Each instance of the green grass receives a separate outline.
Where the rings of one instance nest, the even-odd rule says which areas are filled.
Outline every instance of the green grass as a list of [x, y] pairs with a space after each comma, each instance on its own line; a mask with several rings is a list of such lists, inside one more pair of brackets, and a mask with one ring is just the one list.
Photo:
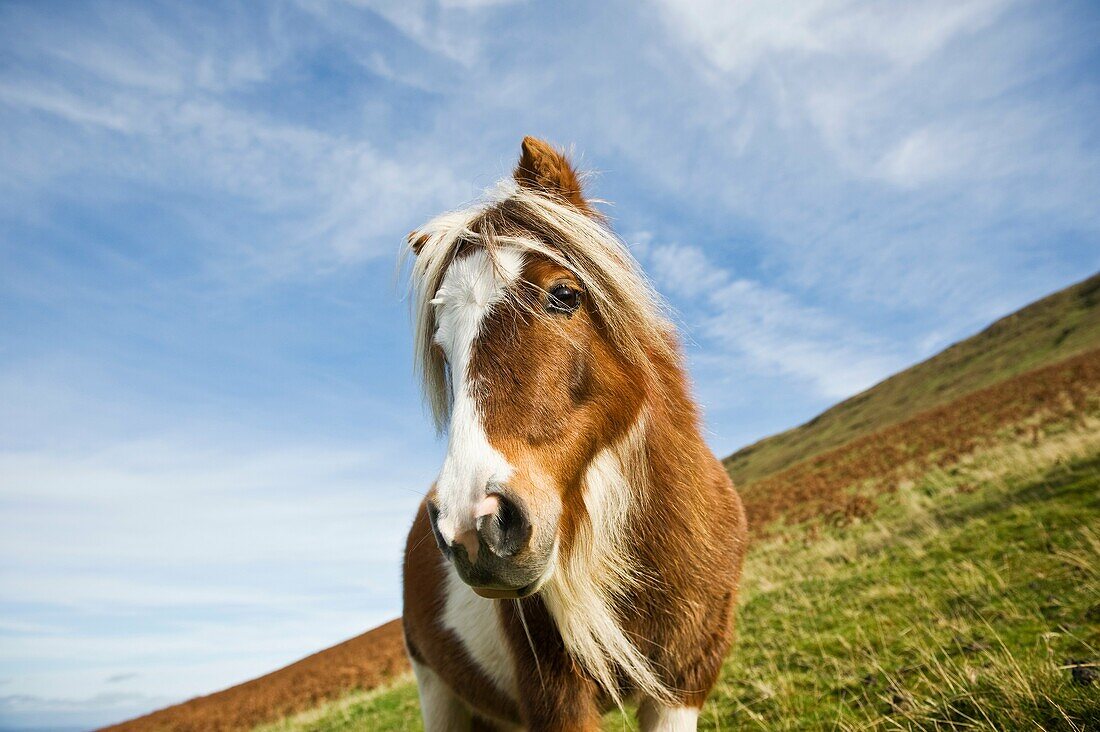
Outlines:
[[340, 700], [327, 703], [317, 708], [275, 723], [258, 726], [254, 732], [303, 732], [307, 730], [318, 732], [361, 732], [365, 730], [422, 730], [415, 682], [410, 674], [390, 686], [368, 691], [355, 692]]
[[[1071, 430], [1052, 431], [1036, 443], [1006, 443], [945, 470], [935, 470], [883, 497], [874, 519], [842, 527], [795, 526], [754, 546], [747, 560], [737, 643], [700, 720], [701, 729], [823, 730], [840, 729], [1013, 729], [1075, 730], [1100, 729], [1100, 684], [1076, 685], [1067, 666], [1072, 661], [1100, 662], [1100, 428], [1088, 420]], [[407, 681], [390, 688], [353, 697], [266, 729], [270, 731], [419, 730], [415, 686]], [[606, 729], [633, 729], [633, 722], [616, 713], [606, 720]]]
[[[1100, 662], [1100, 454], [1088, 441], [1059, 455], [1048, 446], [1028, 450], [1020, 446], [983, 456], [950, 472], [936, 471], [887, 499], [872, 522], [832, 531], [810, 543], [801, 528], [752, 549], [741, 613], [741, 638], [707, 710], [707, 729], [731, 728], [733, 720], [761, 729], [1095, 729], [1100, 727], [1100, 688], [1078, 687], [1062, 666], [1075, 659]], [[1056, 463], [1041, 473], [1039, 465]]]
[[729, 456], [723, 462], [736, 484], [751, 489], [751, 482], [868, 433], [1007, 378], [1100, 347], [1100, 273], [1076, 285], [1042, 299], [998, 321], [980, 333], [950, 347], [935, 356], [893, 376], [862, 393], [841, 402], [805, 424], [764, 439]]

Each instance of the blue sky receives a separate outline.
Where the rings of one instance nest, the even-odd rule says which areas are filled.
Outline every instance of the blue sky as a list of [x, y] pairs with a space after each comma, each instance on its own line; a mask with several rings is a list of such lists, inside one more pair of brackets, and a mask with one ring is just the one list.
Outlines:
[[618, 229], [678, 313], [711, 444], [720, 455], [799, 422], [1015, 308], [1100, 270], [1100, 11], [1093, 3], [990, 0], [532, 3], [302, 0], [282, 3], [2, 3], [0, 10], [0, 727], [86, 725], [111, 721], [254, 677], [399, 613], [399, 554], [412, 512], [442, 454], [411, 377], [408, 313], [394, 259], [404, 233], [437, 212], [459, 206], [509, 171], [525, 133], [571, 146]]

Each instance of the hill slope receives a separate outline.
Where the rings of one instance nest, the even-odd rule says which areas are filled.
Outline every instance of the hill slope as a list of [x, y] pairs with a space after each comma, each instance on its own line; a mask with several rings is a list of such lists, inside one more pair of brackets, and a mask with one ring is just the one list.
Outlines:
[[977, 334], [831, 408], [806, 424], [764, 439], [734, 453], [723, 461], [735, 483], [742, 487], [794, 463], [935, 406], [1020, 373], [1100, 347], [1100, 273], [1049, 296], [999, 320]]

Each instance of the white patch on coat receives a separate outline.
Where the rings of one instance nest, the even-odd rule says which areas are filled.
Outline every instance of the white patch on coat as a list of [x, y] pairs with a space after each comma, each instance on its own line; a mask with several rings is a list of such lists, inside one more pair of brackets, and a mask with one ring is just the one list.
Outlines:
[[417, 681], [424, 732], [447, 732], [470, 727], [472, 714], [465, 705], [442, 679], [429, 667], [412, 659], [411, 663]]
[[646, 701], [639, 708], [639, 721], [641, 732], [693, 732], [697, 727], [700, 710], [694, 707], [678, 707], [672, 708]]
[[502, 692], [518, 701], [518, 689], [513, 661], [505, 635], [496, 600], [492, 600], [478, 596], [458, 576], [453, 567], [448, 564], [446, 568], [445, 605], [441, 623], [456, 635], [463, 645], [471, 659], [488, 679]]
[[452, 378], [453, 402], [449, 430], [448, 452], [437, 481], [435, 498], [440, 511], [438, 527], [445, 540], [449, 542], [458, 534], [474, 527], [477, 507], [485, 496], [489, 485], [507, 483], [513, 469], [503, 455], [489, 444], [475, 397], [479, 384], [473, 382], [469, 370], [474, 346], [486, 318], [494, 306], [506, 300], [508, 287], [520, 276], [524, 261], [523, 255], [515, 249], [505, 248], [495, 252], [495, 262], [484, 249], [479, 248], [451, 263], [431, 304], [436, 308], [436, 332], [434, 338], [446, 355]]

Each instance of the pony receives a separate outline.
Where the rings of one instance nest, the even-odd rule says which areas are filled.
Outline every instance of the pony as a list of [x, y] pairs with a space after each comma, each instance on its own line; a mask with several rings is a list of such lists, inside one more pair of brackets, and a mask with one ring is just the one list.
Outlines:
[[605, 711], [635, 701], [642, 730], [692, 730], [732, 642], [734, 609], [746, 541], [745, 511], [730, 479], [700, 435], [699, 417], [667, 310], [629, 251], [582, 189], [580, 176], [563, 153], [540, 139], [526, 137], [513, 176], [469, 208], [438, 216], [408, 236], [416, 364], [436, 427], [447, 436], [447, 452], [437, 478], [421, 504], [408, 536], [403, 565], [404, 630], [426, 730], [596, 730]]

